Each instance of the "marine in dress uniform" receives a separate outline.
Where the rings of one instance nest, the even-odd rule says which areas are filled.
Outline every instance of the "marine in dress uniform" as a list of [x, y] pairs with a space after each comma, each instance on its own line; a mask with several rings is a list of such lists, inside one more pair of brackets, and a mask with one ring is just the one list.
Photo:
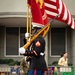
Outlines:
[[31, 61], [30, 62], [29, 70], [28, 75], [44, 75], [44, 71], [48, 69], [47, 68], [46, 62], [44, 56], [45, 58], [45, 52], [44, 54], [45, 50], [45, 42], [44, 38], [40, 35], [30, 44], [32, 45], [31, 49], [33, 50], [21, 50], [24, 48], [19, 49], [19, 52], [25, 56], [28, 56], [27, 60]]

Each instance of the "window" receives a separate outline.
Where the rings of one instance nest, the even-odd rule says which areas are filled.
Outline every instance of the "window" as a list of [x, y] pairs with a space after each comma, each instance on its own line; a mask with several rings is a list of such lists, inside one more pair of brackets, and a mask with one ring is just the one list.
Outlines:
[[18, 42], [18, 37], [19, 31], [18, 33], [19, 29], [17, 28], [15, 28], [7, 27], [6, 32], [6, 55], [18, 55], [18, 45], [19, 47]]
[[51, 48], [50, 55], [53, 56], [59, 56], [64, 52], [66, 51], [65, 48], [66, 50], [66, 46], [65, 37], [66, 39], [65, 35], [66, 31], [65, 33], [65, 28], [52, 28], [51, 31]]
[[22, 27], [20, 29], [20, 47], [22, 47], [26, 42], [25, 36], [26, 28]]
[[8, 56], [20, 56], [19, 51], [19, 47], [23, 46], [26, 42], [24, 39], [25, 31], [26, 33], [26, 28], [24, 27], [18, 28], [20, 27], [6, 27], [6, 50], [5, 55]]

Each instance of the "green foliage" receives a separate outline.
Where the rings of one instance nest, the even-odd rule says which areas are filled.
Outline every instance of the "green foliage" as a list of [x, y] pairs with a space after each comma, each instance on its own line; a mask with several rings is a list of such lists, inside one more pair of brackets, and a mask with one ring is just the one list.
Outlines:
[[52, 64], [48, 64], [48, 66], [52, 66]]
[[52, 65], [57, 66], [58, 66], [58, 61], [54, 61], [53, 60]]
[[73, 64], [69, 63], [68, 66], [73, 66]]
[[20, 62], [16, 60], [15, 62], [14, 60], [14, 64], [20, 65]]
[[0, 59], [0, 64], [8, 64], [9, 66], [13, 66], [15, 64], [20, 65], [20, 62], [16, 60], [15, 62], [13, 59]]
[[9, 60], [8, 59], [4, 59], [3, 62], [3, 64], [8, 64], [9, 62]]
[[0, 64], [3, 64], [3, 59], [0, 59]]
[[13, 62], [15, 61], [12, 59], [7, 60], [10, 62], [8, 63]]
[[11, 63], [8, 63], [9, 66], [14, 66], [14, 62], [9, 62]]

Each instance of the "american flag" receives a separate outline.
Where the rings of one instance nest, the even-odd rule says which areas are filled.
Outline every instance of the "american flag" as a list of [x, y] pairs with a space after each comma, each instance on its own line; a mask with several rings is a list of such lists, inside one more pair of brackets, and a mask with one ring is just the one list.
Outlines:
[[65, 4], [62, 0], [44, 0], [45, 2], [45, 6], [46, 12], [49, 18], [53, 18], [57, 16], [59, 16], [55, 19], [61, 21], [67, 24], [72, 28], [75, 29], [75, 24], [74, 19], [71, 14], [69, 10], [67, 8]]

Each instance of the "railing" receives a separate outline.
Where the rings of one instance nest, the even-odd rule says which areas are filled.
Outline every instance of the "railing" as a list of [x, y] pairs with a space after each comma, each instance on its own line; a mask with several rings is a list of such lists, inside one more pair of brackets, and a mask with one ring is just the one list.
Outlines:
[[7, 66], [3, 67], [5, 66], [1, 67], [0, 65], [0, 75], [10, 75], [10, 65], [9, 67]]
[[45, 72], [45, 75], [74, 75], [74, 67], [65, 67], [53, 66], [49, 66], [48, 69], [49, 70]]
[[[74, 75], [74, 70], [75, 68], [73, 67], [65, 67], [53, 66], [49, 66], [48, 69], [48, 71], [45, 71], [44, 75]], [[10, 68], [11, 70], [10, 66], [0, 66], [0, 75], [10, 75]]]

